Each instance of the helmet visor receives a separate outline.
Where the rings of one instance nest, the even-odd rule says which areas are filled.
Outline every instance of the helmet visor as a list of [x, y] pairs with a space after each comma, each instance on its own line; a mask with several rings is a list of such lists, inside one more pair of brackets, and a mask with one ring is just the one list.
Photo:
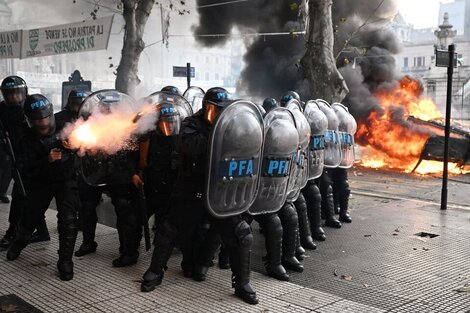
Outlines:
[[204, 118], [209, 124], [213, 125], [217, 117], [220, 113], [222, 110], [222, 108], [210, 102], [206, 102], [205, 105], [204, 114]]
[[160, 118], [158, 122], [158, 126], [161, 133], [165, 136], [169, 136], [178, 135], [180, 130], [181, 120], [179, 115], [174, 115], [172, 116], [168, 116], [160, 117]]
[[13, 105], [22, 105], [24, 102], [26, 97], [26, 93], [25, 88], [8, 88], [10, 89], [6, 89], [2, 90], [2, 94], [6, 103]]
[[55, 119], [54, 114], [52, 114], [48, 116], [40, 119], [33, 119], [27, 118], [28, 125], [32, 128], [36, 130], [39, 134], [44, 136], [53, 133], [55, 130]]

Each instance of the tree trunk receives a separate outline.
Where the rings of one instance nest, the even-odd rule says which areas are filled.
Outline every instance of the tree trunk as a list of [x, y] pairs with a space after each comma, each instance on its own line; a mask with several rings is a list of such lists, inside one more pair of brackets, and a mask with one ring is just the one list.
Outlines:
[[348, 92], [347, 86], [342, 76], [339, 72], [336, 66], [336, 61], [333, 54], [334, 38], [331, 9], [333, 0], [309, 0], [308, 25], [307, 35], [306, 52], [300, 62], [304, 79], [308, 81], [310, 91], [310, 95], [312, 99], [322, 98], [330, 103], [342, 101]]
[[123, 6], [123, 15], [125, 22], [124, 40], [120, 63], [117, 69], [117, 75], [115, 83], [115, 88], [120, 91], [134, 96], [135, 88], [140, 82], [138, 75], [138, 66], [141, 53], [145, 47], [145, 43], [142, 39], [145, 26], [152, 10], [155, 0], [122, 0]]

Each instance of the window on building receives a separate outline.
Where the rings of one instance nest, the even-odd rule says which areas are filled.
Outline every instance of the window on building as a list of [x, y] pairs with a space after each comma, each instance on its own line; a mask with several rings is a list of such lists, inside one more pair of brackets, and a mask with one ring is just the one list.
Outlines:
[[403, 64], [404, 68], [408, 68], [409, 64], [408, 66], [408, 57], [404, 57]]
[[421, 57], [417, 57], [417, 62], [416, 66], [419, 67], [423, 66], [422, 65], [422, 58]]
[[215, 59], [215, 64], [218, 64], [219, 63], [219, 59], [217, 56]]
[[427, 88], [426, 93], [427, 91], [427, 97], [431, 98], [434, 102], [436, 98], [436, 81], [432, 80], [429, 80], [427, 83]]
[[205, 72], [205, 80], [208, 81], [209, 79], [209, 73], [207, 72]]
[[205, 61], [206, 59], [206, 63], [210, 63], [210, 59], [209, 56], [206, 56]]
[[219, 80], [219, 73], [215, 73], [215, 80]]

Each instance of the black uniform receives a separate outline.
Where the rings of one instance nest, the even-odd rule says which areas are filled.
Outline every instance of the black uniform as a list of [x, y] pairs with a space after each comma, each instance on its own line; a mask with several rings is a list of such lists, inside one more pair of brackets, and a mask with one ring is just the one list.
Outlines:
[[170, 197], [178, 174], [177, 167], [177, 157], [176, 148], [178, 139], [178, 135], [170, 136], [163, 136], [153, 131], [148, 137], [149, 142], [148, 159], [148, 164], [144, 171], [144, 185], [147, 201], [148, 212], [149, 217], [155, 213], [155, 225], [159, 224], [167, 214], [170, 202]]
[[[15, 105], [8, 105], [4, 100], [0, 104], [0, 119], [5, 129], [9, 133], [9, 137], [16, 157], [17, 159], [21, 152], [21, 138], [23, 138], [28, 128], [25, 119], [23, 109], [22, 107]], [[8, 249], [12, 241], [16, 234], [16, 230], [19, 222], [23, 214], [25, 203], [25, 199], [17, 182], [14, 182], [12, 192], [12, 199], [10, 207], [9, 216], [8, 220], [10, 225], [4, 237], [0, 242], [0, 249]], [[45, 220], [42, 217], [37, 226], [40, 233], [35, 233], [35, 238], [40, 237], [44, 240], [49, 240], [49, 234]], [[11, 160], [6, 161], [7, 166], [12, 167]], [[5, 169], [11, 172], [11, 168]], [[32, 240], [35, 241], [43, 241], [41, 240]]]
[[351, 191], [349, 187], [348, 177], [347, 173], [347, 169], [341, 168], [335, 168], [329, 170], [331, 175], [333, 192], [335, 205], [335, 208], [339, 208], [339, 220], [342, 222], [349, 223], [353, 222], [348, 212], [349, 199]]
[[312, 237], [317, 240], [323, 241], [327, 240], [324, 231], [321, 226], [321, 200], [322, 200], [320, 191], [317, 185], [314, 180], [308, 181], [306, 186], [302, 189], [302, 193], [304, 197], [307, 208], [308, 218], [309, 220]]
[[[199, 226], [209, 219], [213, 228], [214, 234], [207, 237], [212, 241], [196, 254], [195, 265], [205, 265], [213, 256], [214, 251], [213, 246], [219, 243], [215, 234], [220, 234], [221, 239], [229, 253], [235, 294], [250, 303], [257, 303], [256, 295], [249, 284], [250, 276], [250, 251], [253, 238], [250, 227], [239, 215], [231, 217], [218, 219], [209, 215], [204, 204], [204, 187], [207, 161], [208, 141], [211, 126], [205, 121], [202, 110], [184, 120], [178, 147], [179, 157], [179, 173], [172, 198], [170, 211], [167, 219], [157, 229], [155, 241], [155, 246], [150, 267], [145, 274], [142, 286], [142, 291], [150, 291], [160, 284], [163, 277], [163, 273], [178, 235], [183, 243], [188, 242], [197, 231]], [[187, 248], [183, 245], [183, 253], [188, 253]]]
[[321, 214], [325, 221], [325, 226], [336, 228], [341, 228], [341, 222], [336, 219], [335, 214], [334, 207], [333, 190], [332, 186], [333, 182], [332, 181], [330, 169], [324, 169], [323, 173], [317, 180], [318, 185], [321, 195]]
[[[74, 153], [62, 147], [58, 138], [61, 129], [56, 128], [54, 132], [46, 136], [40, 136], [33, 130], [29, 130], [22, 139], [22, 152], [18, 157], [27, 195], [25, 209], [16, 238], [8, 251], [7, 258], [12, 261], [17, 258], [22, 250], [27, 244], [37, 224], [43, 220], [44, 214], [53, 198], [55, 198], [58, 212], [59, 252], [59, 271], [62, 280], [70, 280], [73, 276], [73, 268], [72, 257], [78, 229], [76, 208], [78, 199], [76, 157]], [[50, 150], [60, 148], [62, 152], [62, 159], [50, 163], [48, 157]]]
[[308, 215], [308, 209], [307, 205], [306, 200], [303, 194], [303, 188], [298, 198], [294, 203], [298, 215], [299, 237], [300, 245], [304, 248], [311, 250], [317, 249], [313, 240], [311, 231], [311, 227]]
[[[95, 232], [98, 219], [96, 209], [100, 202], [104, 190], [108, 191], [117, 216], [117, 222], [116, 226], [118, 233], [120, 244], [119, 250], [120, 254], [119, 258], [113, 260], [113, 267], [121, 267], [131, 265], [136, 263], [139, 255], [139, 247], [142, 234], [141, 231], [141, 216], [139, 211], [135, 209], [136, 189], [131, 183], [123, 183], [99, 187], [91, 186], [87, 184], [81, 178], [79, 187], [81, 203], [80, 218], [83, 235], [83, 242], [80, 248], [75, 254], [77, 256], [82, 256], [90, 253], [96, 251]], [[133, 168], [135, 163], [135, 152], [125, 153], [118, 156], [124, 159], [127, 166]], [[122, 178], [120, 181], [127, 180]]]

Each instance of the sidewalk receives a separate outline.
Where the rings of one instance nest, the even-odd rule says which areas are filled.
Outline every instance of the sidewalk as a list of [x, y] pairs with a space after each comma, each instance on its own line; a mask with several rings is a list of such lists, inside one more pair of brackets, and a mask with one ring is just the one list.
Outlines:
[[[470, 293], [459, 293], [454, 291], [470, 282], [470, 210], [455, 209], [441, 212], [438, 206], [413, 200], [395, 200], [354, 194], [351, 203], [354, 221], [338, 230], [327, 229], [327, 241], [319, 243], [316, 251], [309, 252], [304, 262], [304, 274], [291, 273], [291, 283], [281, 282], [265, 276], [261, 256], [265, 253], [263, 239], [254, 223], [255, 242], [252, 260], [253, 266], [252, 282], [260, 298], [260, 305], [250, 307], [234, 296], [230, 284], [230, 270], [210, 269], [207, 282], [199, 283], [183, 277], [179, 267], [181, 256], [178, 250], [172, 257], [162, 285], [153, 292], [141, 293], [139, 289], [141, 276], [148, 266], [151, 252], [144, 253], [136, 266], [120, 269], [113, 268], [110, 263], [117, 255], [117, 232], [112, 228], [100, 224], [97, 231], [98, 250], [96, 254], [75, 259], [75, 278], [70, 282], [61, 282], [57, 276], [56, 267], [58, 245], [55, 212], [48, 210], [47, 218], [52, 237], [51, 242], [28, 245], [18, 260], [9, 263], [5, 259], [5, 252], [0, 252], [0, 312], [232, 312], [449, 312], [470, 312]], [[14, 294], [39, 310], [19, 311], [20, 306], [7, 306], [2, 295]], [[7, 226], [8, 206], [1, 204], [0, 209], [0, 230], [2, 235]], [[351, 176], [352, 186], [357, 190], [369, 184], [365, 178]], [[434, 238], [415, 236], [420, 232], [436, 234]], [[375, 177], [377, 181], [383, 181], [383, 174], [366, 178]], [[462, 183], [457, 189], [470, 187]], [[404, 185], [399, 179], [396, 188]], [[429, 188], [437, 188], [431, 182]], [[466, 206], [469, 202], [459, 204]]]

